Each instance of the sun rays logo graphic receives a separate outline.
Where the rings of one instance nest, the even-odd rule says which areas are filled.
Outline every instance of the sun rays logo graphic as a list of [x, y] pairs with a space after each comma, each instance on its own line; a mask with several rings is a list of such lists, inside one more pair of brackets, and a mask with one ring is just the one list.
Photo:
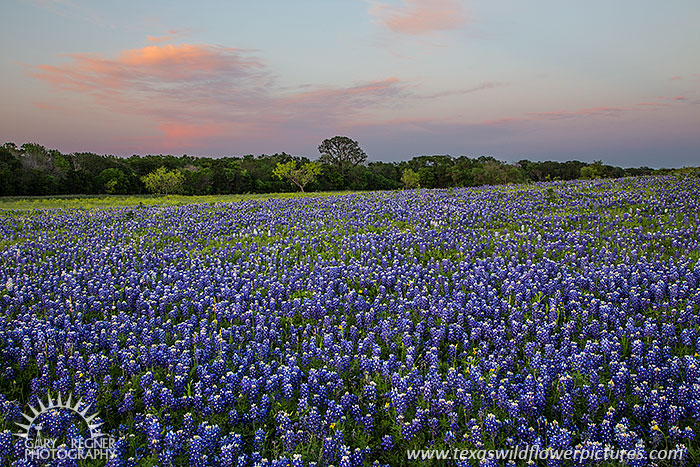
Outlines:
[[[21, 413], [26, 423], [15, 423], [22, 430], [13, 434], [21, 438], [19, 443], [24, 445], [24, 459], [41, 462], [53, 459], [77, 461], [88, 460], [93, 461], [98, 459], [105, 460], [114, 457], [115, 453], [114, 447], [116, 439], [110, 435], [102, 433], [100, 428], [103, 423], [97, 418], [97, 414], [90, 412], [91, 404], [85, 404], [81, 398], [74, 402], [71, 394], [64, 400], [59, 392], [57, 399], [52, 398], [49, 393], [46, 402], [38, 398], [38, 406], [29, 405], [27, 413]], [[65, 439], [49, 437], [42, 434], [44, 421], [42, 415], [56, 413], [60, 411], [68, 411], [78, 416], [85, 424], [89, 433], [89, 437], [78, 436]]]
[[[73, 403], [72, 394], [64, 401], [59, 393], [57, 399], [54, 401], [49, 393], [46, 404], [40, 399], [38, 401], [39, 407], [28, 405], [32, 414], [22, 413], [22, 416], [26, 419], [27, 423], [16, 423], [23, 431], [13, 434], [28, 440], [33, 427], [36, 431], [38, 437], [41, 437], [42, 425], [36, 422], [44, 414], [54, 410], [68, 410], [80, 416], [87, 426], [90, 433], [90, 438], [97, 438], [105, 435], [100, 432], [101, 421], [96, 421], [97, 414], [88, 414], [91, 406], [83, 403], [82, 398]], [[85, 407], [81, 409], [84, 404]]]

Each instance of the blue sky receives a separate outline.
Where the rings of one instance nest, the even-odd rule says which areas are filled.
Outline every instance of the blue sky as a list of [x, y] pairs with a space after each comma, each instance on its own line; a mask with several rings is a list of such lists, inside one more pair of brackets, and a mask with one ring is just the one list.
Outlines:
[[67, 152], [84, 151], [121, 155], [159, 153], [218, 156], [286, 152], [316, 158], [319, 141], [338, 134], [357, 139], [372, 160], [402, 160], [421, 154], [492, 155], [502, 160], [599, 159], [622, 166], [681, 166], [700, 162], [700, 1], [597, 1], [584, 2], [459, 0], [242, 2], [83, 2], [75, 0], [12, 1], [3, 5], [0, 58], [4, 66], [1, 89], [0, 140], [20, 143], [32, 141]]

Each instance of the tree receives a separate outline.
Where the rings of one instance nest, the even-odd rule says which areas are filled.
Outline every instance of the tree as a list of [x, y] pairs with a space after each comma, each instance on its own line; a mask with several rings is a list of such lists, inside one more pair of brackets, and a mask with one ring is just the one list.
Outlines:
[[248, 175], [246, 170], [242, 168], [239, 160], [231, 158], [220, 159], [212, 160], [210, 168], [212, 177], [211, 184], [213, 193], [219, 194], [242, 193], [249, 190]]
[[594, 179], [603, 178], [605, 175], [605, 170], [602, 161], [598, 160], [593, 163], [580, 169], [580, 174], [581, 178], [588, 179]]
[[6, 144], [2, 147], [0, 147], [0, 196], [4, 196], [13, 195], [19, 193], [19, 182], [23, 174], [21, 162], [11, 151], [12, 146]]
[[424, 155], [415, 157], [409, 161], [408, 165], [414, 171], [418, 173], [421, 187], [426, 188], [447, 188], [454, 183], [450, 174], [450, 170], [454, 163], [453, 159], [448, 155]]
[[188, 195], [202, 195], [211, 193], [212, 187], [212, 177], [210, 168], [206, 167], [204, 168], [192, 165], [187, 165], [182, 171], [184, 178], [184, 193]]
[[417, 188], [420, 186], [419, 182], [420, 178], [418, 173], [407, 167], [403, 172], [401, 179], [406, 189], [412, 189]]
[[102, 171], [97, 178], [98, 187], [105, 192], [109, 194], [128, 194], [130, 189], [128, 176], [121, 170], [116, 168], [110, 168]]
[[182, 190], [184, 182], [184, 175], [178, 171], [172, 170], [170, 171], [162, 166], [155, 171], [141, 178], [149, 192], [167, 195], [171, 193], [180, 193]]
[[319, 161], [324, 164], [334, 165], [338, 167], [343, 177], [345, 177], [349, 168], [364, 163], [367, 157], [365, 153], [356, 141], [344, 136], [336, 136], [330, 139], [326, 139], [317, 147], [321, 155]]
[[317, 176], [321, 173], [321, 165], [317, 162], [309, 162], [298, 168], [296, 161], [290, 161], [285, 163], [277, 163], [277, 167], [273, 170], [273, 174], [280, 179], [286, 179], [290, 181], [300, 188], [301, 192], [304, 193], [304, 187], [309, 183], [315, 180]]

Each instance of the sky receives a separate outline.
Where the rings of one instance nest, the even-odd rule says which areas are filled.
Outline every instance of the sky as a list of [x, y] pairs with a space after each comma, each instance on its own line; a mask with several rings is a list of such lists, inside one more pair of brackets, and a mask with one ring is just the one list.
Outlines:
[[287, 153], [317, 158], [320, 141], [340, 134], [356, 139], [372, 161], [397, 161], [424, 154], [491, 155], [501, 160], [599, 160], [621, 166], [675, 167], [700, 164], [700, 8], [698, 0], [590, 0], [585, 2], [501, 0], [364, 0], [156, 1], [4, 0], [0, 45], [1, 81], [0, 142], [33, 142], [65, 152], [86, 151], [113, 155], [160, 154], [211, 156]]

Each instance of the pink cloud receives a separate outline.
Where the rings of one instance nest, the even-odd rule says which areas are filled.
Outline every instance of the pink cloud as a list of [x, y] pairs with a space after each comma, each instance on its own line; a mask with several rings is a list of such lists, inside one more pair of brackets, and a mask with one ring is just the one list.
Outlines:
[[[525, 113], [523, 117], [507, 117], [494, 119], [481, 122], [484, 125], [500, 125], [506, 123], [510, 123], [531, 120], [555, 120], [570, 119], [586, 117], [611, 117], [618, 116], [628, 112], [643, 112], [652, 111], [672, 106], [668, 103], [662, 103], [650, 101], [645, 101], [633, 105], [625, 106], [601, 106], [581, 109], [572, 111], [562, 110], [539, 112], [531, 112]], [[688, 99], [682, 96], [678, 96], [670, 99], [675, 101], [685, 101]], [[669, 100], [669, 99], [661, 97], [659, 98]]]
[[503, 117], [481, 121], [479, 124], [485, 126], [496, 126], [507, 125], [521, 122], [526, 121], [522, 118], [516, 117]]
[[366, 131], [397, 133], [409, 133], [413, 134], [418, 133], [441, 135], [460, 134], [466, 131], [484, 131], [488, 132], [493, 129], [509, 127], [514, 127], [526, 123], [531, 120], [517, 117], [508, 117], [498, 118], [474, 122], [464, 121], [447, 117], [441, 118], [400, 117], [388, 119], [357, 122], [350, 126], [351, 129], [362, 129]]
[[45, 102], [34, 102], [33, 105], [42, 110], [57, 110], [60, 108], [59, 107], [51, 103]]
[[70, 61], [57, 65], [42, 65], [33, 68], [32, 75], [58, 88], [76, 92], [93, 97], [99, 106], [122, 113], [155, 116], [159, 123], [175, 122], [184, 117], [209, 120], [223, 118], [232, 112], [226, 105], [241, 108], [257, 94], [259, 85], [264, 85], [270, 78], [262, 63], [245, 51], [234, 48], [184, 44], [180, 45], [156, 45], [122, 51], [113, 58], [95, 54], [70, 54]]
[[439, 31], [455, 29], [460, 27], [467, 23], [467, 18], [459, 0], [403, 0], [404, 5], [400, 7], [391, 6], [385, 3], [373, 3], [369, 13], [378, 19], [380, 23], [394, 32], [413, 35], [421, 35]]
[[434, 134], [457, 134], [466, 129], [491, 133], [505, 126], [525, 126], [534, 121], [617, 116], [625, 112], [654, 110], [665, 105], [685, 105], [684, 96], [669, 98], [658, 97], [654, 101], [624, 106], [605, 106], [524, 114], [472, 123], [446, 113], [444, 118], [411, 118], [421, 114], [405, 112], [403, 106], [415, 106], [425, 99], [437, 99], [493, 89], [504, 84], [495, 81], [429, 94], [395, 76], [364, 81], [344, 86], [307, 86], [293, 90], [280, 86], [267, 64], [251, 51], [228, 47], [199, 44], [153, 44], [139, 48], [124, 50], [112, 56], [83, 53], [66, 55], [64, 62], [30, 67], [30, 74], [58, 90], [71, 92], [67, 96], [57, 93], [51, 100], [36, 104], [45, 110], [70, 108], [73, 93], [86, 96], [93, 105], [109, 113], [135, 116], [152, 123], [133, 144], [149, 148], [137, 152], [173, 150], [210, 146], [216, 141], [230, 153], [244, 147], [246, 142], [270, 141], [282, 150], [292, 141], [316, 140], [348, 130], [359, 129], [366, 132], [380, 132], [384, 129], [400, 132]]
[[114, 58], [106, 58], [97, 54], [70, 54], [71, 61], [60, 65], [39, 65], [33, 76], [62, 87], [79, 91], [112, 92], [137, 86], [143, 89], [154, 89], [168, 83], [174, 84], [198, 80], [213, 73], [224, 73], [228, 78], [252, 75], [263, 66], [260, 62], [245, 56], [246, 52], [239, 49], [190, 44], [170, 45], [156, 45], [122, 51]]
[[226, 132], [226, 126], [222, 124], [212, 123], [197, 124], [177, 123], [161, 123], [157, 127], [165, 136], [161, 144], [166, 148], [174, 148], [191, 147], [196, 143], [208, 138], [218, 136]]
[[281, 98], [277, 102], [277, 108], [285, 108], [302, 118], [312, 119], [344, 116], [346, 120], [364, 109], [376, 106], [377, 103], [390, 104], [402, 97], [410, 96], [405, 86], [397, 77], [391, 77], [386, 79], [364, 83], [342, 88], [323, 87]]
[[66, 62], [56, 65], [39, 65], [30, 69], [30, 74], [56, 88], [89, 96], [100, 108], [128, 115], [140, 115], [152, 119], [154, 132], [153, 144], [170, 148], [185, 147], [208, 138], [266, 138], [289, 131], [302, 131], [342, 126], [351, 120], [360, 118], [365, 110], [387, 105], [394, 106], [399, 97], [410, 96], [404, 83], [395, 77], [361, 83], [345, 87], [314, 87], [290, 93], [277, 85], [274, 76], [262, 61], [248, 51], [228, 47], [188, 44], [157, 44], [123, 51], [112, 57], [95, 54], [69, 54]]
[[180, 30], [172, 29], [167, 31], [167, 34], [162, 36], [147, 36], [147, 40], [152, 43], [159, 43], [168, 42], [182, 36], [189, 36], [189, 30]]
[[287, 102], [319, 102], [327, 100], [351, 98], [355, 96], [378, 95], [390, 93], [396, 88], [396, 85], [400, 84], [400, 80], [395, 77], [391, 77], [384, 80], [369, 82], [345, 88], [323, 88], [296, 94], [293, 98], [287, 99]]
[[159, 46], [157, 45], [123, 51], [117, 58], [116, 62], [124, 66], [134, 69], [141, 69], [150, 76], [173, 81], [192, 76], [216, 73], [225, 73], [229, 76], [236, 75], [245, 75], [262, 66], [259, 61], [244, 57], [244, 51], [232, 48], [185, 44], [181, 45], [168, 44]]

